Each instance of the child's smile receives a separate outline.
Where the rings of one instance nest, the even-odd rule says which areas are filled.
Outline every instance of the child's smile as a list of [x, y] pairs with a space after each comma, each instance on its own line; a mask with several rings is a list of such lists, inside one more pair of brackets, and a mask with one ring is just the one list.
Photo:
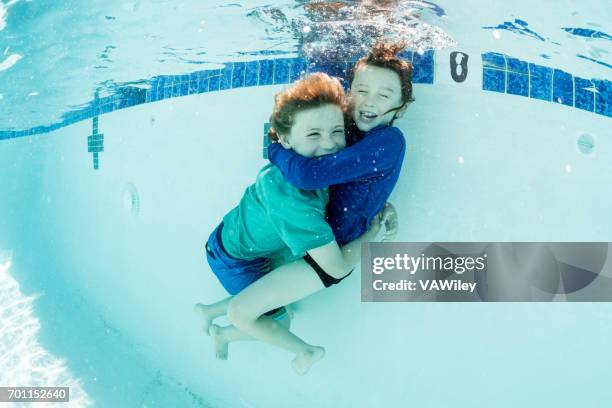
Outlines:
[[379, 115], [373, 112], [366, 110], [359, 110], [358, 115], [359, 113], [360, 122], [367, 124], [368, 124], [374, 121]]

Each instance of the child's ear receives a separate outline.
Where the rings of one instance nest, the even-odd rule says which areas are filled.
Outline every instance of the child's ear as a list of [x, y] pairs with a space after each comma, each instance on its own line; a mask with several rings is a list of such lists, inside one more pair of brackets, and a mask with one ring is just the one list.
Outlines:
[[286, 135], [282, 134], [279, 134], [278, 136], [278, 140], [281, 145], [286, 149], [291, 149], [291, 146], [287, 139]]
[[404, 106], [396, 112], [396, 118], [402, 118], [407, 109], [408, 104], [406, 103], [404, 103]]

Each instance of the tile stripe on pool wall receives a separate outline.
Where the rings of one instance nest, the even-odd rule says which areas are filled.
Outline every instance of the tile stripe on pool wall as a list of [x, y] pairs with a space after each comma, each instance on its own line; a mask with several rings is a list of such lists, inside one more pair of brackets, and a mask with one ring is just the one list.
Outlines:
[[[0, 140], [46, 133], [68, 125], [114, 111], [137, 105], [181, 96], [254, 86], [285, 84], [295, 81], [303, 72], [310, 72], [312, 68], [325, 71], [325, 67], [313, 64], [309, 67], [303, 58], [281, 58], [241, 62], [232, 62], [224, 64], [224, 68], [199, 71], [190, 74], [157, 76], [149, 80], [118, 86], [111, 95], [95, 99], [90, 102], [81, 109], [65, 113], [60, 122], [50, 125], [15, 131], [0, 131]], [[433, 83], [433, 71], [434, 67], [433, 50], [429, 50], [421, 55], [408, 51], [401, 56], [410, 60], [414, 66], [414, 83]], [[352, 62], [341, 63], [346, 67], [352, 66]]]
[[[0, 130], [0, 140], [47, 133], [80, 121], [118, 110], [141, 104], [182, 96], [246, 87], [290, 83], [297, 79], [302, 72], [326, 71], [332, 64], [308, 64], [303, 58], [282, 58], [240, 62], [232, 62], [224, 64], [223, 68], [199, 71], [183, 75], [168, 75], [156, 76], [149, 80], [120, 84], [107, 96], [92, 100], [80, 109], [68, 112], [62, 115], [62, 120], [54, 124], [22, 130]], [[606, 116], [611, 117], [611, 102], [610, 81], [575, 77], [563, 71], [526, 62], [501, 54], [490, 52], [483, 54], [483, 90], [512, 94], [561, 103]], [[429, 50], [421, 54], [409, 50], [400, 55], [413, 63], [413, 84], [434, 84], [434, 50]], [[334, 67], [343, 66], [340, 73], [333, 69], [328, 70], [330, 74], [343, 75], [345, 79], [355, 60], [333, 64]]]
[[565, 105], [602, 115], [612, 117], [612, 82], [608, 80], [594, 79], [587, 79], [572, 75], [562, 70], [543, 66], [517, 59], [504, 54], [492, 52], [482, 53], [483, 71], [482, 90], [523, 96]]

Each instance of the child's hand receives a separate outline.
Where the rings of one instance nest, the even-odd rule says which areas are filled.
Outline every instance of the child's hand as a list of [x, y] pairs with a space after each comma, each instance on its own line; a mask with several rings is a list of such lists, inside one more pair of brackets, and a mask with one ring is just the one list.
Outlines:
[[385, 227], [385, 232], [382, 239], [382, 242], [394, 241], [397, 235], [398, 227], [398, 221], [397, 212], [395, 208], [391, 203], [387, 202], [382, 212], [382, 222]]

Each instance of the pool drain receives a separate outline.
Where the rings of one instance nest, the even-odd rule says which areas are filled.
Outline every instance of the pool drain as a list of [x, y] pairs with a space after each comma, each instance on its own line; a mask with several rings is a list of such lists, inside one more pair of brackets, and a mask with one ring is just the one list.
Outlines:
[[578, 137], [577, 144], [578, 150], [582, 153], [588, 155], [592, 154], [594, 150], [595, 145], [595, 141], [593, 136], [587, 133], [583, 133]]

